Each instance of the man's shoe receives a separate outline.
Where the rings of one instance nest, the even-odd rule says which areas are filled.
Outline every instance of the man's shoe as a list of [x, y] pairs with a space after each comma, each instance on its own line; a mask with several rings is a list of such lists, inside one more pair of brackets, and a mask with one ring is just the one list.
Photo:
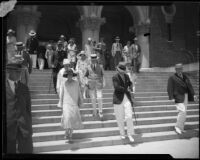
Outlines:
[[129, 141], [132, 143], [134, 142], [134, 140], [132, 136], [128, 136]]
[[182, 134], [182, 131], [177, 127], [175, 127], [175, 131], [179, 134]]
[[127, 137], [124, 136], [122, 135], [119, 137], [123, 140]]
[[103, 116], [102, 112], [99, 112], [99, 116], [102, 120]]

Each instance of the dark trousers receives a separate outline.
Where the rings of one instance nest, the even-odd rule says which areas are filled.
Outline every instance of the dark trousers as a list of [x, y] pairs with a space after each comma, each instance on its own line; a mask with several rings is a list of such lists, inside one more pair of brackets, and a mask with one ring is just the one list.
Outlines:
[[119, 51], [117, 51], [114, 57], [114, 67], [117, 67], [118, 63], [122, 60], [121, 52]]
[[132, 61], [133, 71], [139, 73], [140, 65], [138, 58], [133, 58]]
[[105, 57], [105, 62], [104, 69], [107, 70], [111, 70], [111, 64], [110, 66], [111, 60], [110, 62], [110, 57], [106, 56], [108, 57]]
[[53, 82], [55, 91], [56, 93], [56, 89], [57, 79], [57, 75], [59, 71], [59, 68], [53, 68], [52, 70], [53, 78]]
[[13, 154], [17, 153], [17, 151], [20, 153], [33, 153], [33, 146], [32, 135], [27, 136], [26, 138], [22, 136], [22, 134], [19, 130], [19, 128], [17, 134], [16, 139], [9, 140], [11, 139], [7, 138], [7, 153], [13, 153]]

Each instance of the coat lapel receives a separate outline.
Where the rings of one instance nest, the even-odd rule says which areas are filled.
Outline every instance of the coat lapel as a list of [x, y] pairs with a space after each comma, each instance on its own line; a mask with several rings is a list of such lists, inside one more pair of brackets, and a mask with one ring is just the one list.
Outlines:
[[183, 87], [187, 88], [187, 86], [183, 80], [184, 79], [180, 78], [176, 73], [173, 77], [175, 81]]
[[122, 85], [125, 86], [125, 83], [119, 73], [118, 76], [118, 77]]

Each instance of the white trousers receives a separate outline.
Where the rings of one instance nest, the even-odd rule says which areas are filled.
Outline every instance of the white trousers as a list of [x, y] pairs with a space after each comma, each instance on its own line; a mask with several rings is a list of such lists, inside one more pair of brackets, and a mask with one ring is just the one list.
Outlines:
[[188, 99], [188, 94], [185, 94], [185, 96], [184, 103], [178, 103], [177, 102], [176, 107], [178, 111], [177, 121], [175, 126], [178, 127], [182, 132], [184, 129], [184, 124], [186, 120], [187, 111]]
[[44, 59], [40, 58], [38, 58], [38, 61], [39, 69], [42, 70], [44, 69]]
[[30, 54], [30, 55], [32, 62], [32, 67], [35, 68], [36, 68], [37, 56], [36, 54]]
[[103, 106], [102, 99], [102, 90], [100, 89], [96, 89], [92, 90], [89, 90], [89, 94], [92, 102], [93, 109], [93, 113], [96, 114], [96, 98], [98, 102], [99, 113], [100, 111], [102, 114], [102, 104]]
[[114, 104], [114, 110], [118, 126], [120, 131], [120, 135], [124, 136], [125, 135], [124, 124], [124, 120], [126, 121], [127, 127], [127, 135], [133, 135], [135, 134], [134, 129], [132, 117], [132, 107], [130, 102], [126, 95], [124, 95], [124, 98], [121, 104]]

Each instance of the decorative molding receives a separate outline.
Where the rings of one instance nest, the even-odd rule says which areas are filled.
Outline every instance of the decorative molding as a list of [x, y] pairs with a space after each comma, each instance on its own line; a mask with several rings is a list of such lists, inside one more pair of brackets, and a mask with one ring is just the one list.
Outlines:
[[81, 19], [79, 21], [79, 25], [81, 29], [81, 30], [88, 29], [95, 30], [99, 30], [101, 25], [105, 23], [106, 22], [105, 18], [95, 17], [87, 17], [81, 16]]

